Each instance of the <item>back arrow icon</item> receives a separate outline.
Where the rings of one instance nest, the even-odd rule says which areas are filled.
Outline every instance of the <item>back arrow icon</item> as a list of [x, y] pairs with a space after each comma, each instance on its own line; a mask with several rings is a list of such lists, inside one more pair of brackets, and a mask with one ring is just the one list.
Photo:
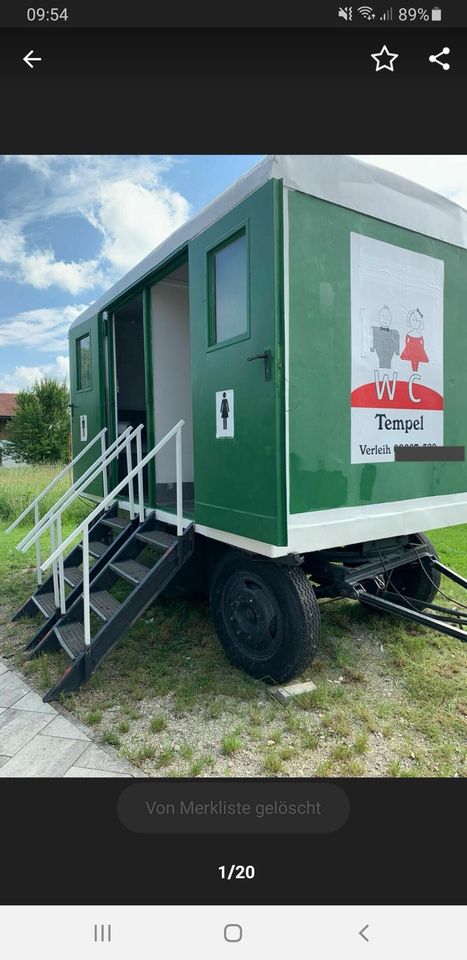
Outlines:
[[365, 935], [365, 931], [369, 928], [369, 924], [367, 924], [359, 931], [359, 935], [367, 942], [369, 942], [369, 938]]
[[33, 62], [31, 61], [41, 61], [42, 57], [33, 56], [34, 51], [32, 49], [27, 55], [23, 57], [23, 61], [32, 69], [33, 69]]

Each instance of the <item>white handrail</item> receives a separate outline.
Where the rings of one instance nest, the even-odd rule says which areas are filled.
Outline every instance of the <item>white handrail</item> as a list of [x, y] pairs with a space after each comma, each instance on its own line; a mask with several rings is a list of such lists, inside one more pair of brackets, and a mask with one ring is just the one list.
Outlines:
[[105, 426], [73, 459], [70, 463], [66, 465], [40, 493], [7, 529], [5, 533], [9, 534], [40, 501], [55, 485], [65, 474], [69, 470], [75, 465], [98, 439], [103, 437], [108, 430]]
[[57, 515], [59, 508], [63, 512], [97, 477], [102, 470], [105, 478], [107, 474], [105, 469], [114, 458], [117, 452], [121, 452], [132, 429], [131, 425], [105, 450], [69, 488], [65, 492], [52, 506], [18, 544], [16, 549], [24, 552], [32, 543], [37, 541], [39, 534], [42, 535], [45, 530], [52, 515]]
[[[76, 538], [78, 534], [83, 532], [106, 506], [115, 499], [117, 494], [127, 486], [130, 479], [135, 477], [173, 436], [179, 432], [185, 423], [182, 418], [156, 445], [107, 496], [88, 516], [63, 542], [42, 564], [41, 568], [44, 572]], [[177, 534], [181, 535], [183, 531], [182, 498], [177, 498]], [[182, 474], [181, 467], [177, 472], [177, 483]], [[181, 444], [179, 454], [181, 454]]]
[[[133, 479], [138, 476], [139, 522], [144, 521], [144, 498], [142, 476], [142, 470], [157, 454], [174, 435], [176, 439], [176, 492], [177, 514], [177, 536], [183, 534], [183, 518], [182, 457], [181, 430], [185, 422], [181, 419], [145, 457], [141, 459], [141, 435], [142, 425], [136, 428], [137, 456], [137, 464], [127, 475], [99, 504], [91, 514], [61, 543], [61, 510], [57, 515], [50, 518], [51, 527], [50, 531], [52, 552], [40, 568], [45, 571], [51, 564], [53, 568], [54, 592], [56, 607], [60, 606], [62, 612], [66, 611], [66, 603], [63, 568], [63, 558], [65, 549], [77, 538], [78, 534], [82, 534], [82, 558], [83, 577], [82, 584], [83, 622], [85, 649], [89, 650], [91, 642], [90, 609], [89, 529], [92, 522], [116, 497], [119, 492], [128, 486], [132, 519], [134, 518], [134, 500]], [[57, 526], [58, 547], [55, 547], [54, 522]], [[127, 450], [127, 458], [132, 436], [126, 438]]]
[[[83, 488], [86, 487], [98, 477], [104, 467], [106, 467], [127, 448], [143, 428], [140, 424], [134, 431], [131, 427], [121, 434], [119, 439], [124, 441], [113, 450], [105, 461], [100, 462], [100, 458], [96, 461], [97, 465], [93, 464], [93, 473], [87, 478]], [[47, 529], [52, 526], [68, 507], [71, 501], [68, 501], [60, 506], [58, 510], [52, 511], [44, 524], [37, 529], [32, 530], [27, 537], [27, 541], [24, 546], [19, 545], [22, 552], [26, 552], [32, 544], [42, 537]], [[100, 501], [97, 509], [89, 516], [93, 516], [101, 511], [103, 501], [111, 503], [113, 496], [108, 494], [107, 497]], [[78, 488], [75, 492], [76, 498], [82, 492], [82, 488]]]

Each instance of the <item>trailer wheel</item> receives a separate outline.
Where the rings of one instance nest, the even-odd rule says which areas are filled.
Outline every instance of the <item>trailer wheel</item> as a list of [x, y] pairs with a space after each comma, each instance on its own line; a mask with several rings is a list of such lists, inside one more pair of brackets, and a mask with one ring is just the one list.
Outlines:
[[245, 554], [229, 551], [218, 564], [213, 576], [210, 599], [214, 625], [220, 641], [231, 662], [253, 676], [279, 682], [286, 682], [301, 673], [312, 661], [318, 648], [320, 636], [320, 610], [313, 588], [302, 569], [255, 559]]
[[[386, 579], [388, 591], [403, 595], [396, 601], [405, 606], [410, 606], [410, 598], [416, 600], [418, 609], [422, 609], [427, 604], [432, 603], [439, 589], [441, 578], [441, 574], [433, 565], [429, 557], [423, 558], [394, 569]], [[424, 533], [418, 533], [410, 537], [410, 542], [416, 545], [427, 544], [437, 559], [438, 555], [432, 543]], [[368, 581], [364, 585], [368, 592], [378, 593], [375, 582], [371, 580], [371, 588]]]

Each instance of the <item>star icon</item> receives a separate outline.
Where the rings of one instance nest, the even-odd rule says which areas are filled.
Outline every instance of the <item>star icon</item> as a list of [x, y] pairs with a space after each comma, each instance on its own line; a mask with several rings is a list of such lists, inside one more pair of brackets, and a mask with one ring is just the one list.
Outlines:
[[383, 69], [387, 69], [394, 73], [394, 61], [398, 58], [399, 54], [395, 53], [391, 53], [388, 49], [387, 45], [383, 45], [380, 52], [371, 54], [371, 57], [376, 61], [376, 72], [377, 72]]

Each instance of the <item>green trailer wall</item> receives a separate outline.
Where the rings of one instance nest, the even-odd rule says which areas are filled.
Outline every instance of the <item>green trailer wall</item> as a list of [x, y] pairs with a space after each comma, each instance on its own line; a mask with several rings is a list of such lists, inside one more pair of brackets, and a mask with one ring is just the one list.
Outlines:
[[[99, 318], [95, 316], [70, 331], [69, 344], [70, 370], [70, 389], [72, 408], [72, 442], [73, 456], [77, 455], [87, 444], [80, 439], [80, 415], [87, 415], [88, 443], [105, 426], [104, 413], [104, 375], [101, 337], [102, 333]], [[90, 337], [91, 371], [91, 384], [89, 388], [78, 390], [77, 377], [77, 341], [87, 333]], [[100, 441], [96, 442], [74, 468], [74, 480], [78, 479], [90, 465], [94, 462], [101, 452]], [[98, 478], [88, 487], [86, 492], [99, 497], [103, 495], [102, 479]]]
[[467, 446], [467, 251], [462, 249], [295, 191], [288, 191], [289, 269], [289, 420], [290, 514], [296, 514], [326, 509], [461, 493], [467, 490], [466, 464], [462, 462], [414, 463], [351, 463], [351, 403], [351, 286], [350, 235], [354, 232], [444, 261], [444, 445]]
[[[195, 487], [195, 523], [264, 543], [278, 545], [287, 544], [285, 458], [283, 287], [282, 181], [270, 180], [192, 241], [189, 246], [190, 322], [193, 389], [193, 424]], [[212, 250], [236, 234], [240, 229], [246, 232], [248, 247], [248, 333], [232, 340], [210, 346], [208, 337], [210, 304], [209, 257]], [[232, 388], [235, 398], [235, 433], [232, 439], [216, 439], [216, 392]], [[270, 378], [266, 379], [263, 359], [251, 359], [270, 350], [271, 362]]]

